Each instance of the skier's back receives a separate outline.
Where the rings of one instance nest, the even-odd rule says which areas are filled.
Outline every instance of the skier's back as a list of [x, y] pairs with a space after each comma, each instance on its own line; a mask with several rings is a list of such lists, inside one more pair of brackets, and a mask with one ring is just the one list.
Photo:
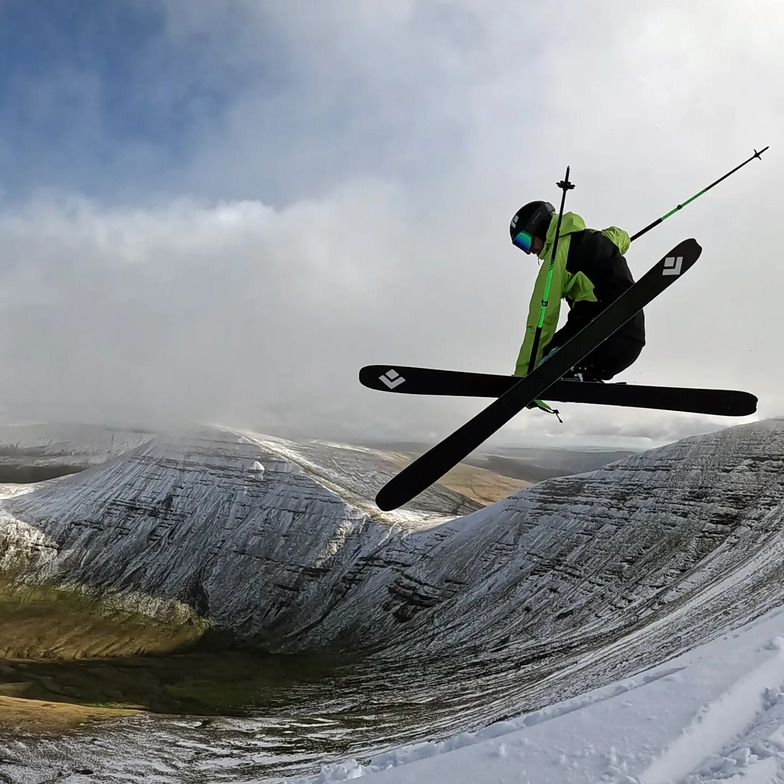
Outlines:
[[[563, 215], [546, 311], [538, 351], [533, 363], [534, 368], [550, 353], [568, 341], [633, 284], [634, 280], [623, 255], [630, 245], [628, 234], [615, 226], [601, 231], [587, 229], [584, 220], [574, 213], [567, 212]], [[527, 376], [542, 305], [558, 220], [553, 206], [546, 202], [536, 201], [525, 205], [513, 217], [509, 230], [513, 244], [528, 254], [535, 254], [543, 262], [532, 294], [524, 339], [515, 368], [515, 376]], [[638, 357], [645, 343], [644, 317], [642, 310], [573, 369], [585, 381], [608, 380], [631, 365]], [[566, 300], [570, 308], [566, 324], [557, 331], [561, 298]]]

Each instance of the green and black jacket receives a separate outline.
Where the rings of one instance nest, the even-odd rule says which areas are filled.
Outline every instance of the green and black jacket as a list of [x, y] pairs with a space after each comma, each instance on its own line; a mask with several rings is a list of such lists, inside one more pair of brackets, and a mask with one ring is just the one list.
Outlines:
[[[543, 355], [567, 341], [635, 282], [623, 255], [630, 245], [629, 234], [615, 226], [600, 231], [587, 229], [584, 220], [574, 213], [568, 212], [563, 215], [549, 298], [537, 355], [534, 366], [538, 365]], [[526, 376], [535, 334], [539, 320], [558, 219], [556, 214], [551, 221], [540, 258], [542, 262], [531, 299], [524, 340], [516, 363], [515, 376]], [[645, 344], [644, 318], [641, 311], [617, 333], [627, 340], [638, 341], [641, 346]], [[566, 324], [557, 331], [562, 299], [566, 299], [570, 309]]]

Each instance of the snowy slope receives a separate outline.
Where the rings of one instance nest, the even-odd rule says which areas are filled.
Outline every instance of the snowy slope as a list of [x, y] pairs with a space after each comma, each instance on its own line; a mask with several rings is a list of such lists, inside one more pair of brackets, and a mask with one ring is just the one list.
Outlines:
[[[641, 658], [649, 657], [652, 643], [677, 653], [679, 636], [695, 622], [709, 634], [771, 608], [783, 598], [780, 576], [784, 429], [778, 420], [701, 436], [632, 457], [589, 474], [550, 480], [497, 504], [444, 524], [437, 510], [446, 504], [468, 512], [477, 506], [439, 488], [417, 500], [420, 508], [390, 515], [373, 512], [367, 498], [396, 469], [369, 450], [226, 433], [197, 438], [156, 437], [104, 465], [7, 499], [0, 508], [7, 553], [20, 553], [16, 568], [27, 566], [29, 578], [76, 581], [100, 590], [127, 591], [193, 607], [238, 639], [283, 651], [380, 646], [394, 654], [438, 656], [445, 651], [524, 660], [549, 655], [556, 639], [567, 660], [577, 648], [590, 649], [614, 636], [637, 633]], [[607, 650], [602, 661], [629, 660], [627, 645], [617, 657]]]
[[[99, 592], [126, 595], [135, 610], [160, 618], [184, 604], [209, 617], [216, 628], [239, 640], [276, 648], [308, 627], [316, 628], [331, 604], [338, 604], [353, 584], [348, 572], [369, 558], [387, 539], [413, 527], [431, 525], [445, 518], [435, 511], [440, 505], [466, 514], [480, 505], [441, 487], [423, 497], [421, 509], [378, 522], [356, 504], [347, 504], [335, 490], [354, 497], [362, 482], [361, 462], [345, 465], [337, 486], [329, 447], [321, 449], [322, 468], [299, 453], [306, 448], [281, 439], [256, 438], [213, 430], [190, 436], [159, 436], [85, 472], [17, 492], [0, 502], [0, 539], [5, 570], [23, 570], [28, 581], [78, 583]], [[380, 475], [391, 475], [395, 468], [377, 460]]]
[[[297, 718], [303, 748], [320, 748], [322, 759], [364, 754], [424, 738], [445, 739], [456, 731], [471, 731], [502, 718], [536, 711], [646, 670], [783, 605], [784, 420], [769, 420], [679, 442], [579, 476], [549, 480], [483, 510], [438, 487], [401, 514], [381, 515], [367, 500], [398, 466], [374, 451], [317, 442], [296, 443], [250, 433], [215, 433], [189, 437], [156, 437], [107, 463], [0, 501], [0, 542], [6, 567], [21, 570], [27, 580], [80, 583], [155, 616], [185, 606], [205, 617], [229, 639], [277, 652], [350, 651], [363, 656], [338, 678], [341, 708], [311, 700], [315, 720], [327, 709], [336, 726], [327, 734]], [[210, 728], [210, 749], [234, 748], [237, 727], [217, 723]], [[133, 753], [142, 758], [176, 754], [168, 743], [165, 751], [140, 745]], [[242, 730], [265, 738], [263, 720], [249, 719]], [[232, 761], [235, 777], [250, 776], [240, 753]], [[143, 743], [143, 735], [127, 730], [122, 743]], [[444, 522], [444, 509], [454, 509], [465, 516]], [[127, 744], [115, 767], [131, 756]]]
[[721, 782], [768, 784], [784, 781], [784, 611], [776, 610], [757, 622], [640, 674], [555, 705], [437, 743], [411, 745], [379, 755], [363, 763], [355, 760], [324, 766], [319, 776], [298, 781], [324, 784], [362, 777], [369, 784], [459, 784], [519, 782], [523, 784], [714, 784]]

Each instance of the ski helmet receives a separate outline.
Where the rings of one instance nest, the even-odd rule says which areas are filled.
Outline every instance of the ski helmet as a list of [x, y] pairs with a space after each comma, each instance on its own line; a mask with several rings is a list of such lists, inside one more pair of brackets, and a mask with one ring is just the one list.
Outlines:
[[513, 244], [526, 251], [530, 251], [534, 236], [544, 241], [552, 218], [555, 214], [555, 209], [551, 203], [543, 201], [534, 201], [526, 204], [513, 216], [510, 226], [510, 234]]

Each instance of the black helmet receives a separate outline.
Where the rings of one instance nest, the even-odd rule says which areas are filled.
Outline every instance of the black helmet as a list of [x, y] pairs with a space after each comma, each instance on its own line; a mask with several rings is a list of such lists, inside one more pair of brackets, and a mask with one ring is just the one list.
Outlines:
[[532, 201], [521, 207], [511, 220], [510, 229], [510, 235], [513, 243], [518, 234], [525, 232], [532, 237], [537, 237], [544, 241], [552, 218], [555, 214], [555, 209], [551, 203], [543, 201]]

